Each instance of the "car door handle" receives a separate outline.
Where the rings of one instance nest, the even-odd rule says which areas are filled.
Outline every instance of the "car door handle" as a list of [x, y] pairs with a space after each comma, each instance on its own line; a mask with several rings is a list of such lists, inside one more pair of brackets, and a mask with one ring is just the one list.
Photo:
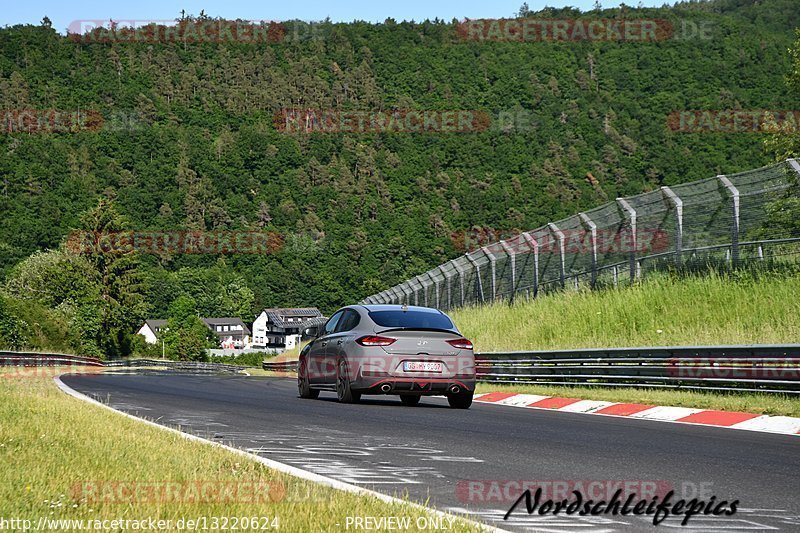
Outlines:
[[323, 347], [327, 345], [327, 342], [322, 342], [321, 345]]
[[337, 343], [337, 345], [341, 345], [343, 342], [343, 340], [338, 340]]

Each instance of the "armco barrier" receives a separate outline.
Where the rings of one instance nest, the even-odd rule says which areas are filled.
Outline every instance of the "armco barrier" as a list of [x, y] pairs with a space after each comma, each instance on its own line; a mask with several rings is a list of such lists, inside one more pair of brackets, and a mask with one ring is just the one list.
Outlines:
[[279, 372], [297, 372], [297, 361], [270, 362], [265, 361], [261, 367], [265, 370]]
[[203, 372], [227, 372], [238, 373], [248, 369], [248, 367], [224, 364], [187, 361], [175, 361], [144, 359], [127, 359], [103, 361], [96, 358], [84, 357], [64, 354], [0, 351], [0, 367], [6, 366], [27, 367], [58, 366], [87, 366], [113, 368], [122, 368], [127, 367], [138, 368], [157, 367], [180, 371]]
[[166, 368], [172, 370], [198, 372], [227, 372], [238, 373], [247, 369], [248, 367], [218, 363], [212, 363], [188, 361], [175, 361], [144, 359], [128, 359], [124, 360], [113, 360], [105, 362], [105, 366], [110, 368], [131, 367], [139, 368], [156, 367]]
[[[622, 387], [641, 387], [727, 391], [749, 391], [800, 394], [800, 344], [786, 345], [763, 345], [652, 347], [479, 353], [475, 354], [478, 382], [501, 384], [590, 385]], [[296, 360], [277, 363], [264, 362], [264, 370], [288, 372], [296, 371]]]
[[[624, 387], [645, 387], [800, 394], [800, 344], [781, 345], [685, 346], [502, 352], [479, 353], [475, 355], [478, 381], [497, 384], [586, 385]], [[179, 371], [240, 373], [248, 368], [228, 364], [141, 359], [106, 361], [62, 354], [47, 354], [28, 352], [0, 352], [0, 366], [40, 366], [73, 365], [116, 368], [133, 367], [143, 368], [156, 367]], [[296, 372], [297, 361], [263, 362], [262, 369], [277, 372]]]
[[36, 352], [22, 352], [0, 351], [0, 367], [5, 366], [45, 366], [68, 365], [97, 366], [104, 366], [104, 364], [100, 359], [88, 357], [84, 357], [65, 354], [42, 353]]
[[770, 392], [800, 394], [800, 344], [785, 345], [690, 346], [672, 347], [652, 347], [480, 353], [476, 355], [476, 366], [479, 381], [500, 384], [582, 385], [591, 384], [620, 387], [660, 387], [664, 388]]

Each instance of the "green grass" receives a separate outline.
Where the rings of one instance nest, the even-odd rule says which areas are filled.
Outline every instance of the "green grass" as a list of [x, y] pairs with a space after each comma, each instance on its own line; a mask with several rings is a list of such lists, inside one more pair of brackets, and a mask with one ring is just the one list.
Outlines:
[[[450, 314], [465, 336], [473, 340], [477, 352], [524, 350], [683, 345], [796, 343], [800, 337], [800, 276], [796, 274], [774, 273], [741, 273], [728, 278], [718, 275], [678, 277], [665, 274], [655, 275], [637, 285], [597, 291], [569, 291], [545, 295], [533, 301], [465, 308]], [[748, 412], [773, 415], [800, 416], [800, 398], [784, 395], [645, 389], [593, 386], [500, 385], [479, 384], [478, 392], [502, 391], [620, 402], [630, 402]]]
[[800, 398], [790, 395], [746, 393], [720, 393], [697, 391], [596, 387], [580, 387], [533, 385], [499, 385], [482, 383], [477, 386], [477, 393], [493, 392], [497, 391], [616, 402], [635, 403], [754, 413], [758, 414], [800, 417]]
[[[68, 396], [58, 390], [50, 377], [23, 376], [3, 370], [0, 374], [0, 458], [4, 467], [0, 470], [0, 517], [36, 520], [40, 517], [70, 519], [172, 519], [204, 517], [264, 516], [279, 517], [282, 531], [331, 531], [344, 529], [346, 516], [397, 516], [415, 518], [426, 515], [425, 511], [405, 504], [389, 504], [369, 496], [359, 496], [335, 490], [274, 471], [257, 462], [223, 449], [184, 439], [176, 434], [155, 428]], [[74, 490], [76, 485], [101, 482], [152, 483], [233, 482], [239, 487], [251, 482], [273, 487], [272, 495], [257, 503], [216, 501], [198, 504], [187, 497], [175, 501], [92, 501]], [[460, 531], [477, 531], [476, 527], [456, 522], [453, 526]]]
[[736, 280], [713, 275], [680, 278], [664, 275], [655, 275], [635, 286], [597, 291], [569, 291], [544, 295], [533, 301], [465, 308], [453, 311], [451, 315], [462, 332], [473, 341], [477, 352], [512, 350], [538, 350], [578, 348], [769, 343], [795, 343], [800, 339], [800, 275], [768, 275], [757, 278], [748, 275]]

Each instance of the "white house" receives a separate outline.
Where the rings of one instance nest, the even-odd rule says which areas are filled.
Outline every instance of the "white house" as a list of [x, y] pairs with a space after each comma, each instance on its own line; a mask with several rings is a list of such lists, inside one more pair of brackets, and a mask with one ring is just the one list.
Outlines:
[[[223, 348], [249, 348], [251, 331], [240, 318], [223, 317], [221, 318], [201, 318], [202, 322], [216, 335], [220, 343]], [[160, 333], [166, 328], [167, 320], [150, 319], [145, 321], [144, 325], [136, 333], [142, 335], [149, 344], [156, 344], [159, 340]]]
[[257, 348], [262, 348], [280, 351], [292, 349], [300, 343], [303, 329], [316, 325], [327, 320], [317, 308], [274, 308], [264, 309], [253, 322], [253, 338], [252, 347]]
[[151, 344], [156, 344], [158, 341], [158, 336], [161, 331], [166, 325], [167, 321], [165, 320], [154, 320], [146, 320], [144, 324], [136, 333], [140, 335], [143, 335], [146, 341]]

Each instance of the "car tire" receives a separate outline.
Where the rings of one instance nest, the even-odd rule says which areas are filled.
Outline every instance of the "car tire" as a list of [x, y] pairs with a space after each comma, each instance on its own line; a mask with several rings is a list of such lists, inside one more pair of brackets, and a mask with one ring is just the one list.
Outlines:
[[346, 361], [343, 359], [339, 361], [337, 366], [336, 385], [337, 398], [340, 403], [356, 403], [360, 400], [361, 394], [357, 392], [352, 391], [349, 376], [348, 367]]
[[469, 409], [472, 403], [473, 399], [473, 392], [469, 391], [463, 391], [456, 394], [449, 394], [447, 397], [449, 404], [451, 408], [462, 409]]
[[302, 360], [298, 369], [298, 389], [300, 398], [307, 399], [315, 399], [319, 397], [320, 390], [312, 389], [308, 378], [307, 365], [307, 361]]
[[403, 405], [408, 406], [415, 406], [419, 404], [421, 397], [420, 395], [400, 395], [400, 399]]

